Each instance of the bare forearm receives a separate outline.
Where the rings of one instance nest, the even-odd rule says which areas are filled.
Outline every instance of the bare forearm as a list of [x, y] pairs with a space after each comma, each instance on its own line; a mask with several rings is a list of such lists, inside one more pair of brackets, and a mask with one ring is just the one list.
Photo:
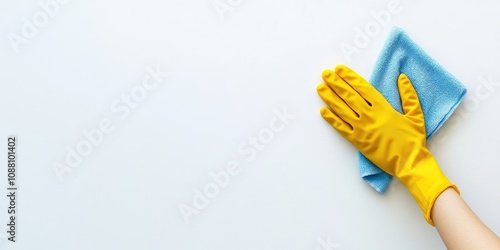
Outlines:
[[500, 240], [474, 213], [460, 196], [452, 189], [447, 189], [437, 198], [431, 213], [433, 221], [440, 235], [448, 249], [500, 249]]

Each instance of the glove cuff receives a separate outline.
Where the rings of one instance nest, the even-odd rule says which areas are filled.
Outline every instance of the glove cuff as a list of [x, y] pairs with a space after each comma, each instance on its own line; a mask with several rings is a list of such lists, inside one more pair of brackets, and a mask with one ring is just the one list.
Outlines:
[[427, 156], [419, 159], [411, 168], [407, 168], [411, 172], [403, 174], [398, 178], [407, 188], [410, 192], [420, 207], [426, 220], [430, 225], [434, 226], [431, 216], [431, 212], [436, 199], [444, 191], [449, 188], [454, 188], [457, 193], [460, 194], [459, 189], [452, 183], [448, 179], [440, 169], [438, 163], [429, 151], [424, 150], [428, 152]]

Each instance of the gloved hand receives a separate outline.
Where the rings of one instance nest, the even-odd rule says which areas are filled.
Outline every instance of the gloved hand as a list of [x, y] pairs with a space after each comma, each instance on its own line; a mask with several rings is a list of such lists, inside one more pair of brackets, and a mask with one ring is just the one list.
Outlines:
[[404, 114], [398, 113], [373, 86], [351, 69], [342, 65], [335, 67], [335, 72], [326, 69], [322, 74], [325, 84], [320, 84], [317, 88], [318, 94], [328, 106], [321, 109], [321, 115], [328, 122], [345, 138], [353, 144], [360, 152], [381, 169], [399, 179], [408, 189], [422, 210], [425, 218], [429, 224], [434, 225], [430, 216], [435, 199], [447, 188], [452, 187], [459, 193], [457, 187], [449, 181], [440, 169], [435, 159], [426, 146], [426, 136], [424, 118], [417, 93], [406, 75], [401, 74], [397, 82]]

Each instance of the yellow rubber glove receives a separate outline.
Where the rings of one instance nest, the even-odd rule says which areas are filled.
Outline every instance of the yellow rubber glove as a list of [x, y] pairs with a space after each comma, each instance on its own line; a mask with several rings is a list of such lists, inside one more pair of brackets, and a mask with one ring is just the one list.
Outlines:
[[326, 69], [322, 75], [325, 84], [320, 84], [317, 88], [318, 94], [328, 106], [321, 109], [321, 115], [328, 122], [344, 137], [354, 145], [360, 152], [381, 169], [399, 179], [408, 189], [422, 210], [425, 218], [429, 224], [434, 225], [430, 217], [431, 210], [436, 199], [447, 188], [452, 187], [459, 193], [457, 187], [449, 181], [440, 169], [435, 159], [426, 146], [426, 136], [424, 118], [417, 93], [406, 75], [401, 74], [397, 82], [404, 114], [398, 113], [373, 86], [351, 69], [342, 65], [335, 67], [335, 72]]

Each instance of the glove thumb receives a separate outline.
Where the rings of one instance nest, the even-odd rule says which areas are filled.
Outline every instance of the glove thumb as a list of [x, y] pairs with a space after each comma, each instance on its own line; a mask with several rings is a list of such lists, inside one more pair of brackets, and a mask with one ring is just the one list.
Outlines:
[[406, 117], [413, 121], [415, 123], [420, 125], [424, 125], [424, 116], [421, 107], [419, 99], [417, 93], [408, 77], [404, 74], [400, 74], [398, 80], [398, 87], [400, 95], [401, 100], [402, 108]]

